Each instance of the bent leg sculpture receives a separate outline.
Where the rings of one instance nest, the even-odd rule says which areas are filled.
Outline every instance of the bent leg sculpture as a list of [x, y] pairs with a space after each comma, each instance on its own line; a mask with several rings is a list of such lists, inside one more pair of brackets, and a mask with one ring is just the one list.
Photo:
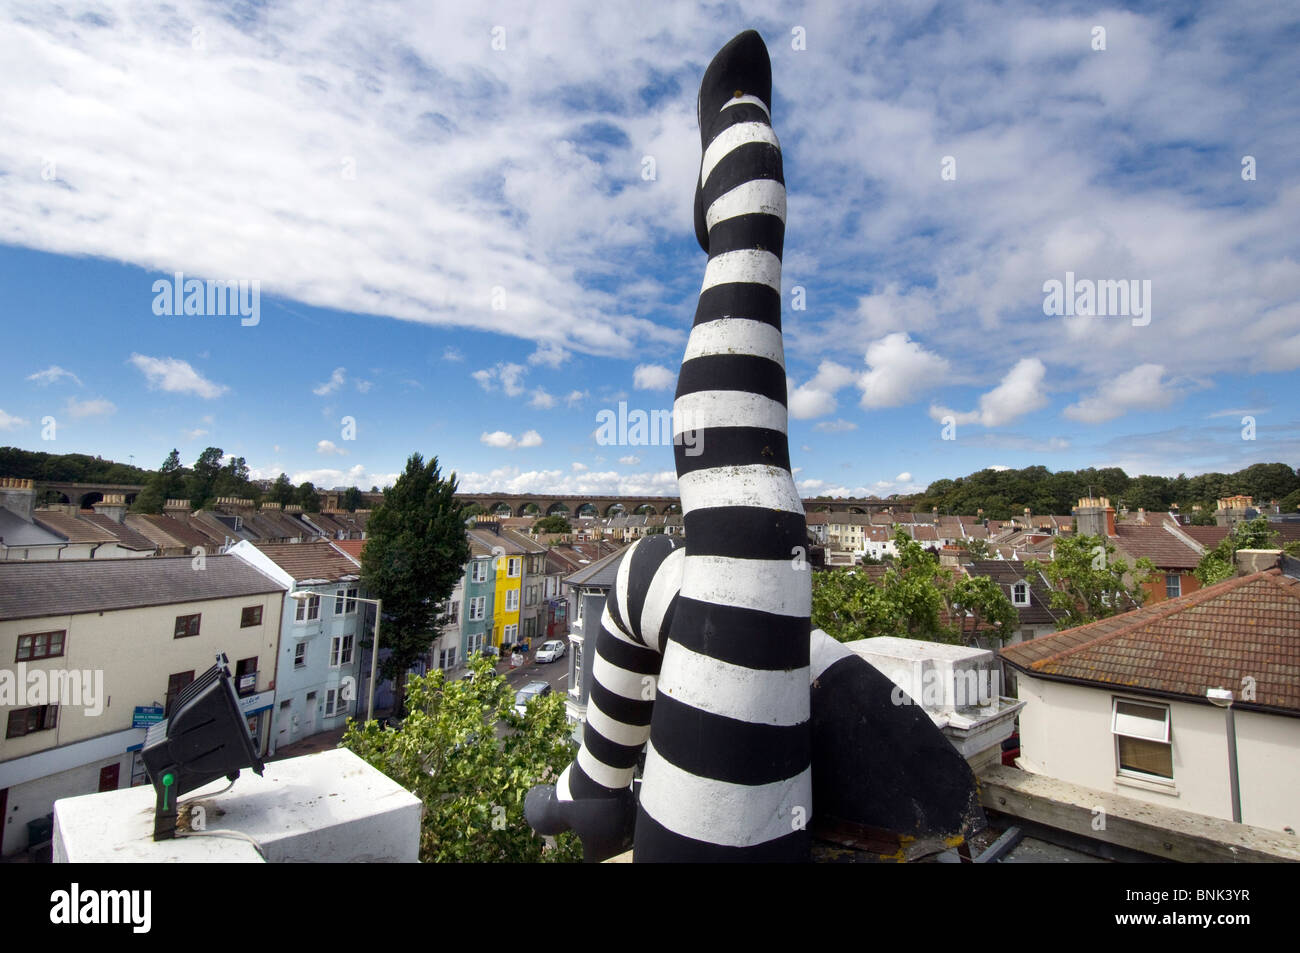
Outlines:
[[[749, 30], [730, 41], [709, 64], [697, 100], [703, 155], [695, 202], [696, 237], [709, 256], [695, 320], [680, 372], [674, 414], [677, 440], [675, 455], [686, 533], [684, 546], [670, 537], [648, 537], [628, 548], [601, 621], [582, 748], [556, 785], [530, 791], [525, 816], [540, 834], [573, 829], [582, 837], [586, 860], [602, 860], [634, 843], [636, 861], [808, 860], [814, 790], [820, 820], [914, 836], [960, 835], [982, 825], [973, 777], [964, 760], [918, 705], [897, 703], [892, 681], [820, 631], [810, 632], [811, 573], [801, 555], [807, 543], [805, 515], [790, 469], [780, 304], [780, 277], [786, 207], [780, 147], [771, 126], [771, 63], [759, 34]], [[638, 805], [630, 785], [643, 746], [646, 760]]]

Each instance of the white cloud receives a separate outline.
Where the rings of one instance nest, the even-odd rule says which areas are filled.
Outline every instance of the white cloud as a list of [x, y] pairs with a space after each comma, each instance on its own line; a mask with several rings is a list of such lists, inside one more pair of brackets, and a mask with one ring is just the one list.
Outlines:
[[176, 393], [188, 393], [208, 399], [213, 399], [227, 392], [229, 388], [209, 380], [185, 361], [177, 358], [157, 358], [133, 353], [128, 361], [144, 374], [150, 388]]
[[794, 419], [809, 419], [829, 414], [836, 410], [838, 405], [835, 395], [837, 391], [854, 383], [858, 375], [854, 370], [830, 360], [824, 360], [819, 365], [816, 374], [805, 384], [797, 386], [789, 381], [789, 412]]
[[107, 415], [114, 413], [117, 408], [112, 402], [102, 397], [82, 401], [69, 397], [65, 406], [67, 413], [74, 418], [83, 418], [92, 416]]
[[833, 421], [823, 421], [814, 425], [814, 430], [828, 433], [845, 432], [856, 430], [858, 425], [856, 423], [842, 419], [837, 419]]
[[367, 393], [373, 388], [373, 382], [361, 379], [355, 379], [354, 382], [357, 390], [361, 393]]
[[79, 386], [83, 386], [77, 375], [56, 365], [51, 366], [28, 376], [27, 380], [36, 382], [42, 386], [46, 386], [66, 377], [72, 380]]
[[667, 390], [672, 388], [676, 381], [676, 375], [666, 367], [650, 364], [637, 365], [634, 371], [634, 388], [644, 390]]
[[585, 464], [576, 461], [571, 464], [571, 468], [574, 473], [581, 473], [589, 471], [590, 468]]
[[933, 419], [942, 422], [945, 417], [952, 416], [958, 425], [978, 424], [985, 427], [998, 427], [1046, 405], [1047, 399], [1042, 387], [1046, 372], [1045, 365], [1038, 358], [1022, 358], [1007, 374], [999, 385], [979, 398], [978, 409], [968, 412], [960, 412], [938, 405], [932, 405], [929, 412]]
[[486, 446], [501, 449], [531, 448], [543, 445], [543, 439], [536, 430], [527, 430], [517, 438], [505, 431], [485, 432], [480, 436], [480, 442]]
[[182, 434], [189, 440], [196, 440], [202, 437], [209, 435], [209, 431], [201, 428], [197, 428], [195, 429], [182, 431]]
[[464, 362], [464, 355], [459, 349], [453, 346], [447, 346], [444, 350], [442, 356], [442, 360], [450, 362]]
[[337, 446], [331, 440], [323, 439], [317, 442], [316, 449], [316, 453], [328, 455], [331, 454], [346, 455], [347, 451]]
[[320, 396], [326, 396], [336, 391], [342, 386], [346, 379], [345, 368], [339, 367], [334, 369], [328, 381], [313, 388], [313, 394]]
[[537, 493], [561, 495], [661, 495], [676, 496], [678, 492], [676, 473], [670, 470], [628, 474], [617, 471], [604, 471], [594, 470], [574, 472], [570, 469], [558, 469], [523, 471], [516, 467], [508, 466], [494, 469], [486, 473], [472, 471], [458, 472], [460, 488], [465, 492]]
[[507, 396], [518, 396], [524, 392], [522, 380], [527, 373], [527, 367], [516, 363], [500, 362], [493, 367], [476, 371], [471, 375], [485, 391], [492, 392], [499, 386]]
[[28, 422], [26, 419], [11, 415], [0, 409], [0, 430], [12, 430], [27, 426]]
[[541, 364], [557, 369], [572, 355], [564, 348], [553, 342], [542, 342], [528, 358], [529, 364]]
[[619, 458], [618, 463], [625, 465], [637, 465], [641, 463], [641, 458], [635, 455], [628, 455]]
[[912, 480], [912, 474], [909, 472], [902, 472], [895, 477], [893, 482], [900, 484], [910, 483]]
[[1068, 418], [1090, 424], [1105, 422], [1120, 416], [1131, 410], [1156, 409], [1168, 406], [1178, 394], [1163, 381], [1164, 367], [1159, 364], [1146, 363], [1137, 366], [1102, 383], [1094, 393], [1065, 408], [1063, 414]]
[[937, 354], [927, 351], [904, 332], [888, 335], [870, 344], [864, 357], [869, 369], [859, 377], [858, 386], [862, 389], [861, 405], [867, 409], [899, 406], [907, 403], [926, 389], [939, 385], [949, 370], [949, 362]]
[[[372, 486], [387, 487], [394, 484], [401, 473], [381, 473], [368, 470], [364, 465], [358, 464], [346, 470], [327, 468], [300, 470], [291, 474], [290, 479], [295, 486], [308, 481], [319, 487], [329, 489], [339, 486], [345, 487], [355, 485], [364, 490], [368, 490]], [[251, 476], [258, 479], [274, 479], [281, 470], [277, 467], [273, 472], [267, 473], [250, 469]]]
[[529, 402], [529, 406], [540, 409], [550, 409], [556, 406], [556, 398], [541, 387], [534, 389], [532, 398]]
[[578, 406], [584, 400], [590, 396], [588, 391], [574, 389], [565, 398], [566, 405], [571, 408]]

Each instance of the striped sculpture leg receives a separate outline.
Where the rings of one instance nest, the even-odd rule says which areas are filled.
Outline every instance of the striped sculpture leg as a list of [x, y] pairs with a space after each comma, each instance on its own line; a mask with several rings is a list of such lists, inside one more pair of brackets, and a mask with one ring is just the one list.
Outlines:
[[780, 277], [785, 208], [781, 152], [771, 125], [771, 66], [761, 38], [751, 30], [728, 42], [706, 70], [698, 102], [703, 154], [697, 190], [697, 229], [708, 256], [697, 312], [680, 373], [674, 410], [675, 453], [687, 546], [680, 594], [669, 632], [652, 720], [635, 832], [636, 861], [808, 860], [807, 820], [812, 812], [809, 676], [810, 572], [801, 556], [807, 544], [804, 511], [790, 471], [780, 308]]
[[554, 787], [534, 787], [526, 800], [526, 818], [538, 833], [553, 834], [572, 829], [581, 836], [587, 861], [602, 860], [630, 846], [635, 809], [631, 789], [635, 769], [649, 734], [653, 701], [662, 658], [660, 638], [670, 624], [675, 607], [685, 553], [677, 539], [662, 535], [643, 538], [628, 549], [622, 560], [600, 621], [591, 673], [592, 681], [580, 751]]

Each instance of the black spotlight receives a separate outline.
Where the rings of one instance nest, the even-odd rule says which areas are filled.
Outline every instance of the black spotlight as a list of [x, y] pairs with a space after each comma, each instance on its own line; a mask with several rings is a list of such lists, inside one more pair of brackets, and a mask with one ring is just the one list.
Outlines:
[[180, 796], [224, 776], [232, 782], [237, 779], [241, 768], [250, 767], [260, 776], [264, 770], [239, 705], [225, 653], [216, 655], [217, 663], [184, 688], [174, 699], [169, 717], [148, 729], [142, 752], [144, 765], [156, 792], [154, 841], [174, 838], [177, 824], [177, 801]]

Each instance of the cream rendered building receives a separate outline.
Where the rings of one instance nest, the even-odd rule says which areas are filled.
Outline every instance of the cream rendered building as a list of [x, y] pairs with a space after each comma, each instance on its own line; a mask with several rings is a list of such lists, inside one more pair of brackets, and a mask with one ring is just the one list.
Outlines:
[[3, 809], [0, 849], [6, 856], [28, 845], [27, 823], [49, 814], [56, 799], [146, 782], [136, 751], [143, 742], [145, 714], [136, 708], [166, 707], [172, 695], [213, 664], [218, 651], [226, 654], [259, 751], [264, 751], [269, 727], [284, 587], [242, 560], [227, 556], [0, 563], [0, 717], [6, 730], [0, 741], [0, 805]]

